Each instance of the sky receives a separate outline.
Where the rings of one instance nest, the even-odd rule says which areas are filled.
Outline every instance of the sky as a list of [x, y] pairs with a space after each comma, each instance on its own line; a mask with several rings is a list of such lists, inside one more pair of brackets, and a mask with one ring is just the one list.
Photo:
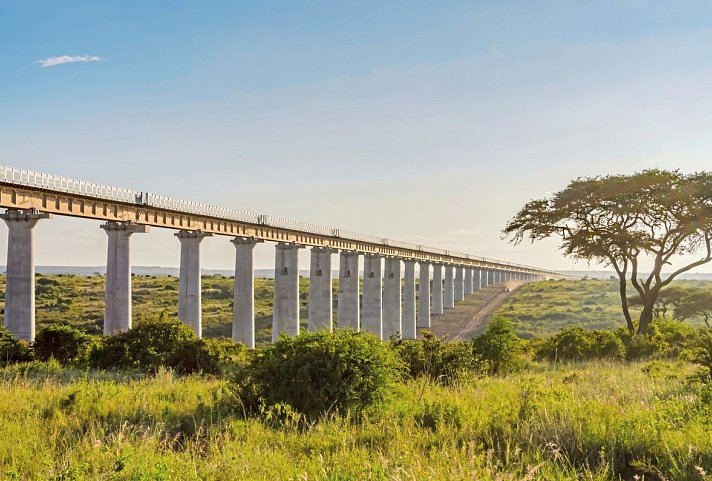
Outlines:
[[[292, 219], [552, 269], [589, 268], [562, 256], [554, 240], [516, 246], [502, 239], [501, 229], [526, 201], [561, 190], [575, 177], [631, 172], [652, 167], [698, 171], [712, 167], [712, 7], [707, 1], [372, 1], [69, 1], [0, 0], [0, 164]], [[54, 217], [36, 226], [35, 260], [38, 265], [101, 265], [106, 263], [106, 237], [96, 221]], [[132, 237], [132, 262], [136, 265], [178, 266], [179, 244], [172, 231], [157, 229]], [[234, 248], [224, 236], [202, 242], [203, 267], [225, 270], [234, 265]], [[274, 246], [267, 244], [256, 247], [256, 268], [273, 267]], [[0, 263], [5, 263], [7, 227], [0, 225]], [[308, 267], [308, 252], [303, 250], [299, 267]]]

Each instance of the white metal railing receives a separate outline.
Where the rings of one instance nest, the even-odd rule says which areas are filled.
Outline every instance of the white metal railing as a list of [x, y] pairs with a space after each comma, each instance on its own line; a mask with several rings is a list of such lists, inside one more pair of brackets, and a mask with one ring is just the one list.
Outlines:
[[347, 240], [399, 248], [443, 256], [475, 260], [490, 264], [543, 272], [554, 272], [519, 264], [420, 245], [328, 227], [265, 215], [261, 215], [156, 195], [151, 193], [119, 188], [6, 166], [0, 166], [0, 182], [121, 202], [149, 206], [183, 213], [200, 215], [215, 218], [262, 225], [325, 236], [337, 237]]

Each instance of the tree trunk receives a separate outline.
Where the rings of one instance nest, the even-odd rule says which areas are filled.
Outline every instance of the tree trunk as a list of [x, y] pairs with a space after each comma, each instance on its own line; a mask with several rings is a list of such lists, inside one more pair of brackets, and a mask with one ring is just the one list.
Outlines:
[[619, 290], [621, 301], [623, 313], [626, 321], [627, 327], [631, 333], [634, 332], [635, 328], [629, 311], [626, 288], [627, 290], [627, 281], [625, 276], [621, 276], [619, 282]]
[[652, 323], [655, 299], [653, 295], [649, 294], [640, 315], [637, 334], [648, 334], [650, 331]]

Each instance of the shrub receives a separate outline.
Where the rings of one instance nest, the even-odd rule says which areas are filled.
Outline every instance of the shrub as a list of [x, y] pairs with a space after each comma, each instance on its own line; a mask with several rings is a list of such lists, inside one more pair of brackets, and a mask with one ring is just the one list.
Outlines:
[[630, 360], [655, 357], [675, 357], [685, 354], [695, 342], [696, 329], [678, 321], [663, 319], [657, 319], [651, 324], [649, 333], [642, 335], [636, 335], [625, 329], [620, 329], [616, 331], [617, 336], [621, 339], [626, 349], [626, 358]]
[[314, 420], [327, 413], [334, 412], [357, 414], [384, 399], [398, 376], [399, 362], [393, 351], [377, 338], [369, 334], [345, 330], [333, 333], [323, 332], [310, 333], [291, 338], [283, 336], [274, 344], [261, 350], [253, 351], [251, 358], [245, 367], [237, 372], [233, 381], [234, 390], [245, 412], [256, 414], [270, 406], [278, 404], [287, 404], [305, 416], [305, 420]]
[[626, 352], [624, 344], [616, 334], [610, 331], [587, 331], [579, 327], [564, 329], [541, 344], [535, 354], [536, 359], [545, 359], [551, 361], [559, 360], [564, 361], [578, 361], [609, 358], [619, 359], [624, 357]]
[[478, 364], [470, 346], [466, 343], [446, 343], [444, 338], [439, 338], [430, 331], [423, 331], [424, 339], [420, 341], [394, 339], [390, 344], [391, 348], [397, 353], [405, 369], [406, 377], [414, 378], [425, 376], [438, 383], [444, 385], [451, 385], [466, 372], [476, 368]]
[[31, 347], [26, 341], [15, 339], [14, 335], [4, 327], [0, 327], [0, 365], [6, 365], [19, 362], [33, 361], [33, 355]]
[[517, 370], [522, 367], [523, 362], [520, 356], [522, 349], [522, 341], [514, 332], [511, 321], [508, 319], [499, 317], [492, 320], [483, 334], [475, 338], [471, 342], [471, 346], [474, 356], [485, 363], [487, 371], [491, 374], [505, 374]]
[[700, 365], [704, 371], [700, 377], [703, 380], [708, 382], [712, 380], [712, 331], [699, 329], [697, 335], [693, 343], [693, 347], [691, 359], [693, 363]]
[[80, 363], [87, 360], [93, 339], [90, 335], [65, 323], [55, 323], [43, 329], [36, 337], [33, 346], [35, 354], [41, 361], [46, 361], [52, 358], [56, 359], [60, 364]]
[[185, 345], [197, 340], [192, 328], [175, 318], [170, 318], [163, 312], [158, 318], [142, 320], [131, 330], [104, 338], [102, 343], [90, 354], [90, 363], [92, 367], [103, 369], [124, 368], [136, 369], [152, 373], [162, 366], [168, 366], [167, 361], [173, 353], [185, 348]]
[[226, 339], [195, 339], [179, 345], [166, 359], [165, 365], [172, 368], [179, 373], [188, 374], [200, 372], [207, 374], [220, 374], [228, 371], [231, 366], [238, 362], [245, 362], [247, 357], [247, 349], [244, 345], [235, 343]]

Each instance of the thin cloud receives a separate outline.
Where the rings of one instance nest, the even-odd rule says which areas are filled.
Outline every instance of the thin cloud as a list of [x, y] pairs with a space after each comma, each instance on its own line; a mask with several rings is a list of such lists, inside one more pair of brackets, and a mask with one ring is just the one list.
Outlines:
[[103, 61], [104, 59], [100, 57], [96, 56], [88, 55], [62, 55], [38, 60], [34, 62], [42, 67], [50, 67], [54, 66], [68, 63], [85, 62], [90, 62]]

